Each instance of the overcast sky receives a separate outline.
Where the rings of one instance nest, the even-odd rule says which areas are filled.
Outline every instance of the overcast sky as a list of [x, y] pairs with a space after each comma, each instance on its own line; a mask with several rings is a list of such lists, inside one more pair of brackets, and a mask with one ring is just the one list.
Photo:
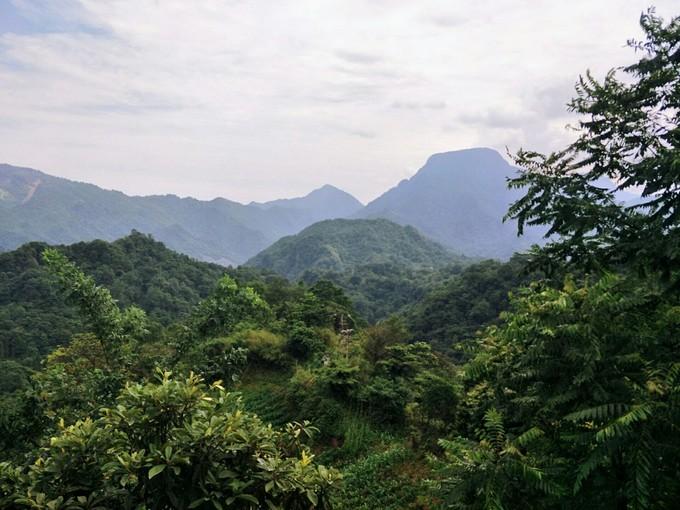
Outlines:
[[[636, 57], [624, 42], [640, 35], [638, 18], [649, 2], [630, 0], [474, 0], [257, 1], [199, 0], [0, 0], [0, 162], [33, 167], [53, 174], [135, 194], [170, 193], [207, 199], [220, 196], [244, 202], [301, 195], [328, 182], [366, 202], [415, 172], [432, 153], [471, 147], [554, 149], [568, 141], [566, 104], [579, 74], [590, 68], [598, 77], [611, 67], [631, 62]], [[677, 1], [656, 1], [657, 13], [667, 17], [679, 14]]]

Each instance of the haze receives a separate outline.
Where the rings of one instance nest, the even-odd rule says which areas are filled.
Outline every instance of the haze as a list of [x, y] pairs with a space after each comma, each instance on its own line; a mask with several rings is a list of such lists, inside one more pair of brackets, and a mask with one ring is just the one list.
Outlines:
[[[328, 182], [367, 201], [417, 170], [431, 153], [471, 147], [556, 149], [568, 141], [566, 104], [576, 78], [589, 67], [599, 77], [614, 63], [634, 60], [625, 40], [641, 33], [635, 21], [649, 3], [630, 0], [556, 2], [552, 1], [402, 2], [398, 1], [276, 2], [114, 0], [0, 0], [0, 162], [37, 168], [50, 173], [138, 195], [168, 193], [207, 199], [220, 196], [244, 202], [302, 195]], [[676, 2], [658, 1], [656, 11], [667, 18]]]

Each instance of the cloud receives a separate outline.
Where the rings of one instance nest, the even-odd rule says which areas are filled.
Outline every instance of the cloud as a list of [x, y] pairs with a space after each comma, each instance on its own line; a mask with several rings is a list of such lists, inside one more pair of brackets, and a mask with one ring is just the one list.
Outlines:
[[440, 14], [438, 15], [433, 15], [425, 18], [428, 22], [438, 27], [447, 29], [462, 26], [466, 21], [465, 17], [459, 14]]
[[[8, 0], [0, 3], [0, 153], [6, 162], [39, 168], [55, 174], [137, 194], [170, 193], [208, 198], [222, 196], [247, 202], [301, 194], [328, 182], [368, 200], [417, 170], [429, 154], [471, 146], [557, 148], [571, 135], [563, 129], [571, 117], [563, 111], [577, 76], [590, 67], [597, 75], [637, 57], [623, 46], [627, 38], [638, 36], [637, 17], [647, 7], [644, 0], [614, 0], [535, 3], [527, 0], [482, 0], [466, 5], [429, 0], [415, 3], [359, 0], [276, 2], [149, 0]], [[658, 0], [658, 13], [674, 12], [674, 1]]]
[[403, 101], [396, 101], [392, 103], [391, 107], [395, 109], [416, 110], [440, 110], [445, 109], [447, 105], [445, 101], [429, 101], [425, 102]]
[[337, 50], [333, 53], [336, 57], [346, 62], [354, 64], [369, 65], [379, 63], [385, 60], [381, 56], [373, 54], [361, 52], [340, 50]]

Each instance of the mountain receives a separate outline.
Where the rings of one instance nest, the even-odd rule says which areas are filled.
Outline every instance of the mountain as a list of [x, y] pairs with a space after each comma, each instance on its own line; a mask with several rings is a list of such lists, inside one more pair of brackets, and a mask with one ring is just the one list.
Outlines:
[[309, 218], [317, 218], [309, 224], [325, 219], [327, 209], [331, 210], [340, 217], [352, 215], [362, 208], [364, 205], [350, 194], [330, 185], [325, 185], [320, 188], [313, 191], [304, 197], [288, 199], [280, 199], [262, 203], [252, 202], [249, 204], [267, 210], [279, 207], [289, 209], [294, 209], [307, 212]]
[[[57, 247], [99, 284], [106, 286], [122, 306], [137, 305], [143, 308], [156, 323], [166, 325], [187, 315], [193, 307], [213, 290], [216, 282], [225, 271], [225, 267], [197, 261], [172, 251], [150, 237], [138, 232], [111, 243], [99, 240]], [[66, 303], [54, 280], [43, 265], [40, 255], [47, 245], [33, 242], [22, 246], [16, 250], [0, 254], [0, 358], [14, 358], [33, 364], [57, 345], [65, 343], [71, 335], [84, 329], [76, 309]]]
[[305, 229], [296, 235], [284, 237], [248, 261], [246, 265], [272, 270], [291, 279], [298, 279], [308, 271], [325, 271], [344, 272], [361, 265], [387, 263], [414, 268], [431, 268], [444, 265], [454, 260], [455, 256], [438, 244], [426, 238], [413, 227], [405, 227], [384, 219], [358, 220], [337, 219], [318, 222]]
[[355, 213], [363, 206], [349, 194], [328, 185], [301, 198], [246, 205], [220, 198], [209, 201], [203, 201], [171, 195], [139, 197], [102, 189], [96, 186], [51, 176], [37, 170], [0, 164], [0, 251], [10, 250], [30, 241], [40, 241], [52, 244], [64, 244], [95, 239], [115, 240], [135, 230], [151, 234], [170, 248], [198, 259], [227, 265], [242, 263], [281, 237], [295, 233], [307, 226], [320, 220], [347, 216]]
[[506, 162], [497, 152], [491, 149], [476, 148], [432, 155], [414, 177], [402, 181], [356, 214], [356, 218], [385, 218], [402, 225], [411, 225], [427, 236], [458, 253], [478, 257], [507, 259], [515, 252], [524, 250], [542, 239], [542, 231], [529, 228], [523, 237], [517, 237], [516, 221], [503, 223], [502, 219], [511, 203], [523, 195], [521, 190], [508, 190], [505, 178], [515, 175], [517, 170]]

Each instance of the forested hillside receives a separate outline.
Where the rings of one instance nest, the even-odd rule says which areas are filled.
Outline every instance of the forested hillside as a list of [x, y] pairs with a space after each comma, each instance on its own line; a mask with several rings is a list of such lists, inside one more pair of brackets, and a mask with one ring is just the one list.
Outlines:
[[[113, 243], [97, 242], [58, 247], [31, 244], [0, 256], [0, 290], [5, 322], [15, 329], [4, 341], [5, 354], [33, 361], [31, 367], [0, 359], [0, 509], [76, 510], [97, 509], [167, 509], [506, 510], [649, 510], [677, 508], [680, 497], [680, 194], [680, 16], [666, 22], [651, 10], [641, 17], [644, 42], [630, 41], [636, 62], [610, 72], [602, 82], [588, 74], [580, 80], [569, 108], [578, 117], [573, 142], [552, 155], [523, 150], [514, 155], [518, 173], [508, 183], [518, 193], [507, 214], [519, 227], [536, 226], [551, 234], [546, 244], [502, 262], [491, 260], [462, 264], [414, 230], [384, 221], [337, 221], [280, 244], [265, 266], [303, 280], [297, 282], [252, 266], [229, 271], [176, 254], [138, 232]], [[643, 192], [636, 204], [622, 202], [617, 195], [631, 186]], [[383, 320], [363, 320], [359, 307], [369, 312]], [[603, 179], [618, 183], [619, 190], [602, 185]], [[322, 241], [297, 244], [308, 236]]]
[[246, 265], [272, 270], [292, 280], [296, 280], [304, 276], [306, 271], [324, 271], [347, 272], [361, 265], [388, 263], [415, 269], [440, 267], [456, 260], [463, 260], [463, 257], [457, 257], [438, 244], [424, 237], [412, 227], [402, 227], [388, 220], [349, 220], [339, 219], [320, 222], [309, 227], [296, 235], [283, 238], [248, 261]]
[[[94, 241], [57, 248], [95, 278], [96, 283], [109, 287], [114, 298], [123, 306], [137, 305], [146, 311], [153, 322], [165, 326], [189, 314], [192, 308], [212, 290], [215, 282], [224, 272], [223, 267], [196, 261], [167, 249], [164, 245], [143, 234], [135, 233], [114, 242]], [[46, 244], [30, 243], [14, 251], [0, 254], [0, 357], [21, 360], [35, 367], [41, 357], [48, 353], [57, 345], [66, 343], [72, 334], [83, 331], [83, 325], [74, 307], [66, 304], [55, 288], [54, 279], [45, 268], [41, 256]]]

